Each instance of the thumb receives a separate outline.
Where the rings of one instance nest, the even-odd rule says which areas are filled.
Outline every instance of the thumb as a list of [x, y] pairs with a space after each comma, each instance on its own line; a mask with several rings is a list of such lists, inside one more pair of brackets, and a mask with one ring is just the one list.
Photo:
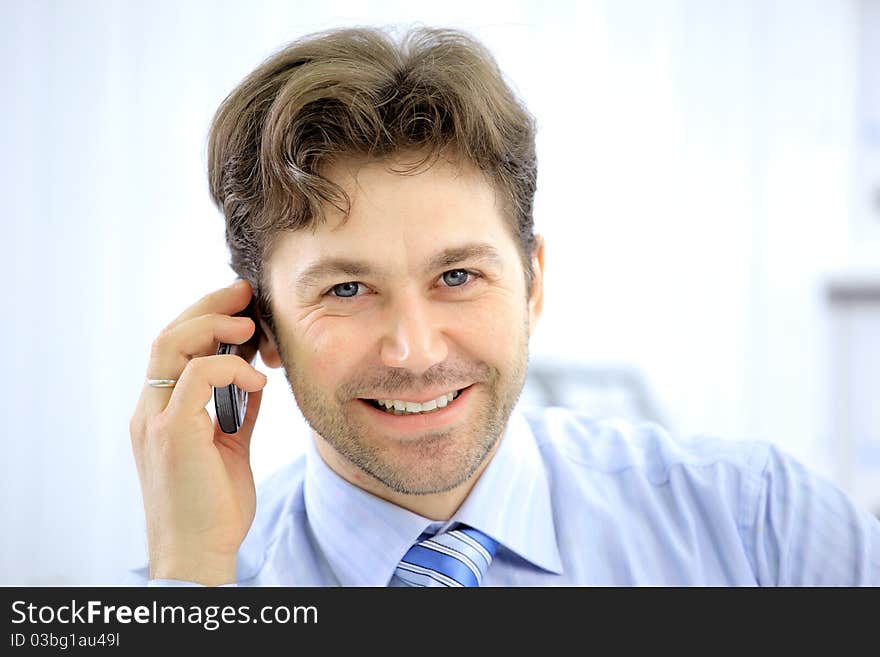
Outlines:
[[244, 449], [249, 450], [252, 435], [258, 415], [261, 404], [263, 393], [263, 389], [253, 392], [249, 392], [245, 417], [237, 433], [235, 434], [236, 438]]
[[214, 421], [214, 442], [219, 441], [234, 453], [248, 459], [251, 439], [262, 398], [262, 389], [254, 392], [248, 392], [247, 408], [241, 425], [236, 433], [228, 434], [222, 431], [217, 417]]

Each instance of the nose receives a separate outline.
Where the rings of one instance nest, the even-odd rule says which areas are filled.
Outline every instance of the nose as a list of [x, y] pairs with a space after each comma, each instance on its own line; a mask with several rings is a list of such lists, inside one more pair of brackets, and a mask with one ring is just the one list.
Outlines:
[[405, 368], [419, 374], [447, 358], [447, 346], [438, 313], [432, 311], [431, 302], [423, 299], [414, 294], [408, 294], [398, 299], [387, 307], [388, 317], [387, 328], [381, 344], [381, 362], [388, 367]]

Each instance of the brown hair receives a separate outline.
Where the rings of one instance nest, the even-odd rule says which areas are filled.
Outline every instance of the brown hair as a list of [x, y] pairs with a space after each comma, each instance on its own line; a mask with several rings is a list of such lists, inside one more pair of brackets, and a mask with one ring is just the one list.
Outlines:
[[502, 195], [511, 231], [519, 246], [529, 293], [533, 277], [531, 258], [536, 245], [533, 230], [533, 201], [536, 188], [535, 120], [507, 85], [491, 53], [473, 37], [459, 30], [418, 27], [408, 32], [398, 45], [380, 28], [345, 28], [310, 34], [291, 43], [262, 63], [221, 103], [211, 126], [208, 143], [208, 175], [212, 198], [224, 215], [232, 270], [253, 284], [261, 313], [274, 333], [270, 297], [263, 266], [279, 233], [313, 226], [325, 220], [322, 203], [332, 204], [348, 218], [351, 200], [343, 189], [319, 173], [343, 156], [379, 160], [404, 152], [428, 152], [415, 166], [395, 173], [409, 174], [449, 149], [484, 173]]

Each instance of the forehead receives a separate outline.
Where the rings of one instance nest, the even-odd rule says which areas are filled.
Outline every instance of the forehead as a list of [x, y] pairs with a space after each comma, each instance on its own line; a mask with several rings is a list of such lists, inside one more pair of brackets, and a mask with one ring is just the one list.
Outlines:
[[398, 155], [391, 159], [376, 161], [345, 159], [327, 168], [323, 174], [346, 191], [352, 204], [348, 222], [334, 206], [326, 206], [328, 222], [324, 225], [329, 231], [338, 232], [347, 228], [368, 229], [384, 219], [401, 220], [408, 224], [430, 221], [448, 221], [476, 230], [488, 225], [492, 229], [501, 217], [499, 204], [500, 198], [487, 176], [466, 161], [439, 156], [431, 165], [411, 170], [425, 155], [420, 153]]
[[283, 263], [283, 269], [290, 274], [329, 259], [355, 259], [368, 264], [371, 272], [393, 274], [422, 271], [428, 262], [442, 262], [445, 253], [469, 245], [479, 244], [492, 246], [500, 262], [517, 256], [516, 247], [503, 214], [503, 205], [495, 188], [482, 173], [471, 166], [439, 158], [430, 168], [421, 168], [414, 174], [401, 174], [400, 169], [419, 160], [400, 155], [396, 160], [376, 162], [346, 160], [326, 169], [323, 175], [343, 188], [351, 200], [350, 213], [347, 221], [339, 209], [325, 205], [326, 220], [315, 227], [281, 235], [271, 258], [271, 270]]

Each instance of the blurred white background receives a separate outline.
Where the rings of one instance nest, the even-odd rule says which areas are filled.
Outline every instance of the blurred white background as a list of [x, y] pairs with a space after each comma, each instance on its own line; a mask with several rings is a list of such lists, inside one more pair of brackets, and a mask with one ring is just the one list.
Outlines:
[[[205, 139], [214, 109], [245, 75], [282, 44], [309, 32], [342, 25], [433, 25], [465, 28], [488, 44], [511, 83], [539, 120], [539, 179], [535, 225], [547, 238], [545, 314], [532, 343], [532, 361], [588, 368], [621, 368], [638, 373], [666, 426], [677, 434], [770, 440], [841, 485], [873, 511], [880, 510], [880, 351], [880, 4], [875, 0], [687, 0], [366, 2], [72, 1], [1, 1], [0, 6], [0, 188], [3, 252], [8, 268], [0, 335], [7, 346], [7, 373], [0, 384], [3, 416], [0, 584], [113, 584], [145, 558], [142, 509], [127, 426], [142, 385], [151, 342], [164, 325], [203, 294], [232, 281], [220, 215], [208, 200]], [[258, 480], [301, 452], [307, 432], [282, 373], [272, 370], [254, 440], [254, 468]]]

